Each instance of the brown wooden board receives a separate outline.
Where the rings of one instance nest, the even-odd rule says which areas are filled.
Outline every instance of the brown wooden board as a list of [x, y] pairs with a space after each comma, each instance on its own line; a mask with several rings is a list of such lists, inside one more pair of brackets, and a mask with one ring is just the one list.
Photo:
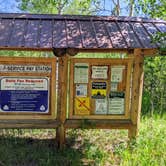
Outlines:
[[0, 115], [0, 119], [13, 119], [17, 120], [22, 119], [56, 119], [56, 78], [56, 58], [18, 58], [14, 57], [10, 58], [4, 57], [0, 57]]
[[[131, 78], [132, 62], [132, 58], [120, 59], [94, 59], [86, 58], [80, 59], [76, 58], [72, 58], [70, 62], [70, 81], [69, 114], [69, 119], [129, 119], [130, 117], [129, 106], [130, 108], [130, 99], [131, 95], [130, 92]], [[119, 113], [108, 111], [113, 109], [118, 106], [110, 107], [116, 104], [118, 102], [122, 103], [122, 108], [117, 109], [124, 109], [124, 113]], [[121, 75], [113, 80], [112, 75], [119, 70], [120, 70]], [[100, 106], [104, 107], [103, 108], [104, 112], [100, 112]], [[87, 72], [87, 77], [80, 78], [85, 74]], [[82, 74], [76, 78], [77, 72]], [[104, 74], [97, 74], [101, 70]], [[115, 83], [115, 87], [116, 88], [111, 84]], [[80, 68], [85, 68], [83, 70]], [[122, 79], [118, 80], [115, 79]]]

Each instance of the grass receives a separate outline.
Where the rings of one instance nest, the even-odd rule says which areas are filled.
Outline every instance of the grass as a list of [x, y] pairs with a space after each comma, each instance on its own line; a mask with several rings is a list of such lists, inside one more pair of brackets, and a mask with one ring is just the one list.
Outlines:
[[59, 151], [56, 144], [55, 139], [55, 130], [36, 130], [38, 129], [30, 130], [0, 130], [0, 166], [62, 166], [79, 166], [83, 165], [98, 166], [143, 166], [166, 166], [166, 118], [164, 117], [162, 118], [156, 117], [154, 118], [142, 118], [140, 129], [140, 134], [136, 142], [131, 143], [127, 147], [127, 131], [119, 130], [70, 130], [67, 131], [67, 136], [66, 149]]

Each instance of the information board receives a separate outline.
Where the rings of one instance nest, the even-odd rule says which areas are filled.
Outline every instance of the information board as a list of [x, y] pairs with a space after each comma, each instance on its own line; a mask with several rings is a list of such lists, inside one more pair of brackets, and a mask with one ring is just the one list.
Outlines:
[[23, 119], [56, 119], [55, 95], [56, 91], [55, 87], [56, 87], [55, 83], [56, 77], [56, 58], [6, 58], [0, 57], [0, 119], [18, 119], [16, 118]]
[[88, 119], [122, 119], [122, 118], [126, 119], [130, 117], [129, 111], [130, 89], [131, 77], [131, 73], [132, 59], [90, 59], [81, 59], [73, 58], [71, 60], [71, 64], [70, 68], [71, 72], [71, 77], [74, 80], [70, 80], [70, 107], [69, 116], [70, 118], [79, 119], [85, 118]]

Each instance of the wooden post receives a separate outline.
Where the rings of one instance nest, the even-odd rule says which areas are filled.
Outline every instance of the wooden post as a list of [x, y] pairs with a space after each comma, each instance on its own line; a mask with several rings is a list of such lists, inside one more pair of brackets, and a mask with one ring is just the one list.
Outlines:
[[62, 149], [64, 145], [65, 141], [65, 130], [64, 125], [66, 118], [67, 99], [67, 89], [68, 71], [68, 58], [67, 56], [63, 56], [58, 58], [58, 89], [57, 110], [57, 118], [60, 123], [60, 126], [57, 128], [56, 133], [56, 138], [58, 145], [59, 148]]
[[140, 121], [141, 106], [142, 102], [142, 98], [143, 82], [143, 78], [144, 74], [143, 69], [144, 56], [142, 50], [140, 49], [135, 49], [134, 52], [134, 60], [133, 67], [132, 84], [132, 91], [131, 108], [131, 116], [132, 126], [129, 130], [129, 137], [130, 139], [135, 138], [138, 134], [138, 129]]

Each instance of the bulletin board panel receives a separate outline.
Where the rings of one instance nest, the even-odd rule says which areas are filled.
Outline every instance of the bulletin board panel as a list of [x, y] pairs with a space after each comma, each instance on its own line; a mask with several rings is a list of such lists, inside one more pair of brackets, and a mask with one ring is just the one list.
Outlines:
[[56, 58], [31, 58], [27, 57], [22, 58], [16, 57], [8, 58], [10, 57], [0, 57], [0, 120], [7, 119], [19, 120], [20, 119], [56, 119], [56, 89]]
[[84, 59], [76, 58], [72, 58], [70, 62], [70, 91], [69, 104], [69, 114], [68, 118], [71, 119], [130, 119], [130, 102], [131, 94], [130, 90], [131, 84], [131, 80], [132, 66], [133, 60], [132, 58], [118, 59], [106, 59], [82, 58]]

